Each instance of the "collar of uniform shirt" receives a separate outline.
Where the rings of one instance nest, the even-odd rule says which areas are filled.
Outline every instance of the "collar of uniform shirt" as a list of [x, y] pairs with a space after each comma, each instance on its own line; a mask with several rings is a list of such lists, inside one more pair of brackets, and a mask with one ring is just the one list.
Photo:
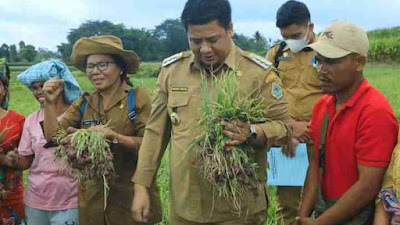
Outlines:
[[[223, 63], [223, 64], [227, 65], [230, 69], [235, 70], [235, 65], [237, 50], [237, 46], [232, 42], [232, 46], [229, 54], [228, 55], [228, 56]], [[201, 70], [202, 68], [200, 64], [196, 59], [195, 57], [192, 57], [192, 61], [191, 64], [192, 69]], [[215, 72], [217, 72], [216, 70]]]
[[107, 106], [103, 106], [101, 102], [100, 104], [99, 101], [101, 101], [101, 98], [99, 94], [94, 94], [99, 92], [97, 91], [96, 91], [89, 95], [84, 96], [86, 99], [88, 103], [95, 112], [102, 116], [105, 116], [106, 114], [105, 112], [109, 110], [112, 107], [120, 102], [126, 95], [126, 93], [128, 93], [132, 87], [127, 84], [124, 81], [119, 88], [116, 91], [113, 96], [110, 100]]

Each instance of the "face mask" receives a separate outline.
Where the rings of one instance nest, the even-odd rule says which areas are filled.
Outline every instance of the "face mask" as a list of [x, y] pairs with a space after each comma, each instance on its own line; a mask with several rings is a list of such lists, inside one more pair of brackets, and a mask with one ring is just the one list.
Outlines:
[[298, 40], [294, 39], [289, 39], [285, 40], [290, 49], [293, 53], [297, 53], [301, 51], [308, 43], [308, 29], [307, 32], [305, 36], [301, 39]]

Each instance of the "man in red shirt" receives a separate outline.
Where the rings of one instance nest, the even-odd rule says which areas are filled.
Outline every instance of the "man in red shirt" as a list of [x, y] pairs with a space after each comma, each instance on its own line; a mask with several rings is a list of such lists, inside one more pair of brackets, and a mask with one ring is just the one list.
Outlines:
[[[363, 77], [363, 71], [366, 63], [369, 44], [368, 38], [364, 30], [350, 23], [338, 21], [331, 24], [326, 30], [322, 32], [317, 42], [308, 46], [317, 52], [315, 59], [322, 90], [325, 94], [315, 104], [310, 126], [310, 132], [314, 142], [315, 164], [310, 164], [304, 190], [297, 224], [371, 224], [373, 218], [374, 200], [379, 192], [384, 173], [390, 161], [392, 151], [397, 141], [398, 124], [391, 107], [386, 98]], [[314, 210], [317, 219], [308, 218]]]

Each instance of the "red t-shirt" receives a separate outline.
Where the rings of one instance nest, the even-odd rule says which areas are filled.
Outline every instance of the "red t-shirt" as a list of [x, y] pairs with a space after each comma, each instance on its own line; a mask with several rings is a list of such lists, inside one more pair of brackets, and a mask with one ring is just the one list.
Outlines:
[[316, 164], [319, 175], [318, 163], [319, 157], [318, 147], [320, 143], [320, 136], [324, 112], [328, 112], [329, 120], [326, 138], [326, 152], [325, 157], [326, 161], [322, 181], [322, 187], [324, 195], [327, 199], [339, 199], [358, 179], [358, 165], [374, 167], [387, 167], [390, 161], [392, 152], [397, 140], [398, 128], [398, 124], [392, 109], [386, 98], [376, 89], [364, 80], [348, 101], [335, 113], [336, 96], [332, 95], [323, 95], [315, 104], [310, 126], [310, 130], [314, 143], [314, 147], [316, 154]]
[[[4, 188], [7, 192], [7, 195], [2, 204], [0, 204], [0, 224], [2, 220], [10, 218], [10, 210], [18, 215], [19, 220], [24, 216], [23, 205], [22, 201], [23, 199], [23, 188], [22, 171], [12, 169], [4, 166], [0, 166], [0, 181], [4, 184]], [[25, 117], [13, 111], [9, 111], [6, 116], [0, 119], [0, 131], [6, 130], [6, 132], [2, 138], [0, 142], [0, 152], [5, 154], [17, 147], [21, 136]]]

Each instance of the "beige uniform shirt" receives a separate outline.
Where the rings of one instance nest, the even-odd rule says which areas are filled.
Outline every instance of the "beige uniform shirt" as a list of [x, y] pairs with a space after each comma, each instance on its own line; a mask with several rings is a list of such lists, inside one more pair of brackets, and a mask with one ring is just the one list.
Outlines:
[[[200, 173], [199, 157], [199, 148], [194, 148], [188, 151], [188, 147], [201, 132], [196, 126], [203, 113], [201, 94], [201, 88], [202, 76], [210, 80], [208, 75], [202, 75], [195, 61], [194, 55], [190, 52], [184, 52], [164, 60], [164, 64], [159, 77], [156, 96], [153, 102], [151, 114], [146, 129], [140, 153], [137, 172], [134, 177], [134, 182], [149, 188], [153, 183], [161, 157], [170, 141], [170, 209], [177, 215], [187, 220], [203, 223], [232, 219], [232, 208], [226, 200], [214, 198], [211, 186]], [[241, 89], [248, 93], [256, 90], [260, 97], [264, 99], [266, 107], [264, 112], [269, 121], [260, 125], [264, 131], [269, 143], [281, 141], [287, 144], [291, 133], [291, 127], [284, 123], [290, 121], [286, 100], [284, 96], [278, 99], [273, 97], [272, 87], [282, 83], [274, 71], [264, 59], [243, 51], [232, 45], [232, 49], [225, 62], [225, 68], [238, 70]], [[246, 196], [242, 204], [243, 212], [251, 215], [267, 208], [267, 196], [265, 187], [266, 179], [266, 151], [271, 146], [266, 146], [255, 154], [255, 161], [259, 164], [258, 177], [261, 185], [257, 191]], [[170, 115], [174, 112], [178, 114], [180, 122], [175, 124], [171, 123]]]
[[[391, 161], [388, 168], [387, 168], [383, 181], [382, 185], [382, 189], [388, 188], [392, 187], [395, 193], [397, 198], [400, 199], [400, 132], [398, 138], [398, 143], [393, 151]], [[379, 198], [377, 201], [380, 202]]]
[[[277, 59], [280, 61], [278, 68], [280, 78], [281, 78], [283, 87], [287, 94], [287, 98], [289, 105], [289, 109], [291, 117], [300, 121], [310, 121], [313, 107], [318, 98], [322, 95], [322, 93], [316, 69], [312, 66], [312, 60], [315, 55], [315, 51], [301, 51], [297, 53], [293, 53], [287, 45], [283, 51], [283, 55]], [[268, 52], [266, 57], [268, 61], [275, 62], [275, 56], [280, 45], [274, 45]]]
[[[101, 225], [108, 224], [117, 225], [136, 224], [132, 218], [131, 208], [133, 197], [133, 184], [131, 178], [135, 172], [135, 153], [131, 150], [123, 149], [120, 145], [111, 146], [114, 157], [114, 165], [116, 176], [113, 180], [109, 181], [110, 190], [107, 202], [107, 209], [104, 215], [104, 201], [103, 182], [98, 180], [94, 179], [79, 188], [79, 211], [80, 223], [86, 225]], [[60, 121], [60, 125], [65, 129], [69, 127], [86, 128], [96, 123], [107, 124], [113, 130], [121, 135], [130, 136], [143, 136], [147, 120], [151, 110], [151, 101], [148, 92], [144, 89], [136, 89], [136, 110], [137, 116], [134, 121], [129, 120], [128, 115], [127, 102], [130, 86], [124, 83], [117, 91], [111, 99], [107, 107], [105, 109], [99, 94], [96, 92], [90, 95], [87, 93], [72, 104]], [[151, 187], [152, 209], [152, 222], [156, 222], [161, 221], [162, 215], [158, 188], [155, 181]], [[79, 111], [82, 102], [82, 98], [86, 98], [87, 106], [82, 117]]]

